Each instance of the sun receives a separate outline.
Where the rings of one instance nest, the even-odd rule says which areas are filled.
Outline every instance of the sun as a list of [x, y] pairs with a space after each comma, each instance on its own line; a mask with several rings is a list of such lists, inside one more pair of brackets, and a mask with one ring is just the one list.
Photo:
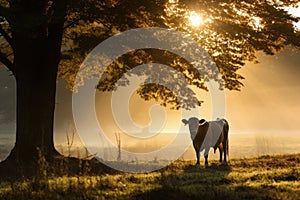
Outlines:
[[195, 27], [197, 27], [201, 25], [202, 23], [203, 25], [203, 21], [202, 16], [194, 11], [191, 11], [189, 17], [190, 24]]
[[[300, 17], [300, 2], [299, 4], [298, 2], [297, 7], [286, 7], [286, 9], [288, 12], [290, 14], [296, 17]], [[300, 31], [300, 21], [296, 22], [294, 24], [296, 28], [296, 29]]]

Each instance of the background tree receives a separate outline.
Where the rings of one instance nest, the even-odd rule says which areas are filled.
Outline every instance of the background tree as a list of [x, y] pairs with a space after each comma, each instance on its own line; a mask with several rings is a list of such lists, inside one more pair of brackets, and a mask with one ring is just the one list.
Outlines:
[[[0, 0], [0, 33], [5, 41], [1, 43], [0, 60], [12, 73], [16, 79], [17, 89], [17, 117], [16, 144], [6, 162], [13, 162], [17, 160], [23, 164], [37, 159], [37, 148], [41, 149], [48, 160], [58, 154], [54, 148], [53, 139], [53, 121], [54, 115], [56, 82], [57, 76], [67, 79], [69, 88], [73, 89], [75, 75], [81, 62], [90, 50], [100, 42], [119, 31], [124, 31], [132, 28], [157, 26], [175, 29], [189, 34], [203, 46], [210, 53], [217, 65], [225, 82], [225, 88], [232, 90], [239, 90], [242, 85], [240, 76], [237, 71], [247, 61], [256, 61], [255, 51], [263, 51], [268, 54], [274, 54], [287, 45], [299, 46], [299, 34], [292, 25], [299, 19], [288, 14], [282, 7], [295, 5], [297, 1], [286, 0], [280, 1], [247, 0], [241, 1], [231, 0], [213, 1], [195, 0], [181, 1], [173, 0], [166, 1], [112, 0], [105, 1], [83, 0], [74, 1], [68, 0], [43, 0], [39, 1], [27, 0]], [[162, 52], [165, 56], [161, 59], [157, 51], [149, 50], [142, 50], [122, 57], [111, 66], [114, 70], [105, 72], [113, 77], [111, 82], [102, 77], [98, 85], [99, 90], [111, 90], [112, 86], [124, 71], [125, 64], [129, 70], [141, 62], [154, 62], [158, 61], [169, 64], [181, 72], [186, 71], [186, 76], [190, 84], [205, 89], [202, 78], [190, 64], [175, 55]], [[184, 104], [175, 99], [174, 95], [166, 88], [148, 83], [137, 92], [146, 100], [153, 98], [172, 105], [177, 109]], [[199, 28], [188, 25], [188, 17], [191, 11], [200, 13], [205, 18], [205, 22]], [[188, 108], [200, 103], [194, 98], [189, 102], [185, 102], [184, 107]], [[130, 59], [134, 57], [140, 59]]]

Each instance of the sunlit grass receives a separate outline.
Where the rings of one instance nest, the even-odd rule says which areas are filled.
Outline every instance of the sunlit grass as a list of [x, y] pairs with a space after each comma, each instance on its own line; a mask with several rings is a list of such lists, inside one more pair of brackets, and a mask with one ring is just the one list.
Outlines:
[[127, 173], [92, 175], [78, 175], [57, 177], [53, 176], [34, 178], [29, 180], [19, 181], [6, 181], [0, 183], [0, 199], [107, 199], [193, 199], [203, 197], [206, 199], [216, 199], [220, 198], [233, 199], [297, 199], [300, 195], [300, 154], [296, 155], [276, 156], [264, 156], [256, 158], [244, 159], [234, 159], [230, 161], [229, 165], [221, 165], [216, 161], [210, 162], [210, 166], [206, 168], [202, 165], [197, 167], [194, 166], [194, 161], [189, 161], [179, 160], [162, 170], [150, 173], [134, 174]]

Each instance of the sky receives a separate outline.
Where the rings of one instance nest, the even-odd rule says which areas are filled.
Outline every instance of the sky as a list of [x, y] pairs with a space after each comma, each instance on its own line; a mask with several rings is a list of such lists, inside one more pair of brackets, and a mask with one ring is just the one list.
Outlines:
[[[239, 71], [245, 77], [244, 86], [240, 91], [226, 91], [226, 112], [225, 116], [230, 124], [232, 132], [236, 133], [259, 132], [300, 132], [300, 118], [294, 114], [300, 113], [300, 96], [298, 91], [300, 91], [300, 79], [299, 81], [300, 70], [299, 66], [300, 62], [300, 51], [293, 50], [289, 48], [275, 56], [267, 56], [260, 53], [258, 55], [260, 63], [256, 64], [249, 63]], [[130, 106], [131, 116], [135, 123], [145, 127], [152, 120], [158, 118], [163, 120], [166, 117], [167, 122], [163, 130], [165, 132], [177, 132], [181, 123], [181, 111], [176, 111], [166, 110], [165, 116], [160, 113], [151, 117], [151, 113], [149, 113], [152, 103], [143, 101], [137, 95], [132, 96]], [[200, 108], [198, 118], [212, 119], [212, 105], [210, 93], [200, 90], [195, 90], [199, 99], [205, 100], [203, 104]], [[108, 95], [98, 96], [99, 102], [99, 106], [103, 105], [99, 110], [104, 110], [105, 115], [98, 112], [99, 121], [103, 122], [104, 126], [114, 119], [109, 113], [111, 112], [107, 105], [111, 97]]]
[[300, 112], [300, 97], [299, 93], [300, 89], [300, 82], [299, 78], [300, 72], [300, 52], [288, 49], [274, 56], [259, 55], [260, 64], [248, 64], [239, 72], [246, 78], [243, 82], [245, 85], [241, 92], [227, 92], [227, 117], [232, 123], [233, 129], [238, 132], [257, 131], [272, 132], [299, 131], [300, 119], [297, 114]]

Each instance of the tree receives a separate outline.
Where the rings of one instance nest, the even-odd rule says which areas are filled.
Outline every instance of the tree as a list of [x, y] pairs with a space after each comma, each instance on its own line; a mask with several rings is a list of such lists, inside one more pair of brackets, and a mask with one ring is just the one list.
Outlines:
[[[37, 148], [42, 149], [46, 154], [55, 153], [52, 135], [53, 129], [53, 119], [55, 100], [55, 94], [57, 67], [60, 59], [60, 52], [64, 21], [66, 13], [67, 5], [62, 1], [57, 2], [52, 6], [48, 5], [48, 1], [41, 1], [37, 3], [34, 1], [11, 1], [7, 2], [1, 2], [1, 18], [3, 22], [1, 25], [1, 34], [10, 46], [13, 53], [12, 57], [8, 57], [1, 51], [1, 62], [11, 71], [15, 78], [17, 90], [17, 133], [15, 146], [10, 155], [13, 160], [32, 162], [33, 158], [37, 158]], [[52, 14], [48, 17], [45, 12], [46, 8], [49, 9], [48, 14]]]
[[[41, 150], [47, 159], [57, 155], [53, 142], [53, 123], [55, 104], [55, 99], [56, 81], [59, 63], [61, 58], [61, 50], [63, 42], [64, 31], [69, 28], [78, 24], [80, 28], [99, 19], [105, 26], [104, 30], [108, 30], [112, 27], [117, 26], [124, 29], [131, 26], [132, 27], [138, 26], [137, 20], [138, 16], [133, 16], [125, 18], [117, 18], [117, 14], [120, 15], [125, 12], [129, 14], [128, 9], [137, 9], [133, 6], [126, 6], [126, 1], [120, 1], [116, 6], [113, 1], [102, 2], [96, 1], [79, 1], [43, 0], [38, 2], [34, 1], [11, 0], [9, 1], [1, 1], [0, 12], [1, 21], [0, 32], [5, 40], [1, 48], [0, 59], [3, 64], [10, 70], [15, 78], [17, 87], [17, 118], [16, 143], [6, 162], [17, 161], [24, 164], [27, 163], [31, 166], [38, 157], [37, 149]], [[143, 10], [142, 8], [136, 11], [136, 15], [141, 14]], [[107, 33], [103, 33], [102, 37], [110, 35]], [[138, 9], [141, 5], [136, 5]], [[80, 37], [84, 37], [83, 33]]]
[[[66, 0], [43, 0], [39, 1], [27, 0], [0, 0], [0, 33], [5, 40], [1, 45], [0, 54], [0, 60], [12, 73], [16, 80], [17, 88], [17, 119], [16, 144], [6, 162], [34, 163], [38, 156], [37, 149], [41, 150], [48, 160], [57, 155], [53, 142], [53, 123], [55, 104], [55, 90], [57, 76], [68, 79], [70, 88], [74, 87], [74, 75], [78, 69], [78, 65], [89, 51], [102, 40], [114, 34], [114, 30], [123, 31], [133, 28], [154, 26], [167, 27], [188, 33], [208, 50], [215, 61], [225, 81], [225, 87], [229, 89], [240, 90], [242, 77], [236, 72], [247, 60], [255, 61], [255, 52], [260, 50], [272, 55], [287, 45], [299, 46], [299, 33], [295, 31], [292, 23], [298, 20], [290, 15], [280, 7], [294, 5], [298, 1], [276, 1], [250, 0], [239, 1], [233, 0], [211, 1], [197, 0], [181, 1], [157, 1], [153, 0], [145, 1], [136, 0], [132, 1], [120, 0], [108, 1], [80, 0], [76, 1]], [[178, 103], [166, 88], [155, 85], [146, 85], [138, 91], [144, 99], [155, 98], [174, 105], [178, 109]], [[166, 54], [166, 58], [162, 62], [170, 64], [177, 60], [179, 64], [175, 66], [180, 71], [183, 65], [188, 65], [186, 77], [190, 77], [190, 83], [204, 89], [202, 78], [194, 71], [190, 65], [176, 56]], [[213, 23], [207, 23], [198, 29], [186, 25], [188, 13], [192, 10], [202, 13]], [[140, 52], [132, 52], [142, 60], [150, 56], [151, 60], [158, 60], [157, 51], [145, 50], [140, 57]], [[115, 62], [112, 66], [116, 68], [111, 74], [116, 80], [124, 71]], [[97, 87], [103, 90], [110, 90], [109, 85], [115, 83], [102, 80]], [[122, 65], [131, 60], [125, 56], [119, 59]], [[136, 61], [130, 63], [129, 68], [135, 67]], [[258, 28], [254, 22], [257, 18], [260, 22]], [[190, 107], [197, 102], [193, 101]]]

